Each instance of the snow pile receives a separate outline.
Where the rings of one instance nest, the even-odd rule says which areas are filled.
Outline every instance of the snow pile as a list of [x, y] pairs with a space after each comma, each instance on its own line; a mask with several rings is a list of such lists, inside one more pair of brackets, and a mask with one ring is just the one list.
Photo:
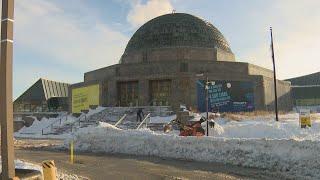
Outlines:
[[[42, 174], [42, 167], [39, 165], [31, 163], [21, 160], [15, 160], [15, 168], [18, 169], [27, 169], [40, 171]], [[84, 180], [89, 179], [84, 177], [83, 177], [72, 174], [68, 174], [68, 173], [58, 170], [57, 175], [57, 179], [70, 180]], [[1, 163], [1, 157], [0, 159], [0, 174], [2, 170]]]
[[[30, 169], [35, 170], [42, 171], [42, 170], [41, 166], [30, 163], [20, 160], [15, 160], [15, 168], [20, 169]], [[1, 156], [0, 159], [0, 174], [2, 171]]]
[[99, 122], [98, 127], [98, 129], [105, 128], [109, 130], [114, 130], [121, 131], [121, 129], [111, 124], [103, 122]]
[[36, 120], [38, 119], [34, 117], [34, 119], [33, 124], [29, 127], [24, 126], [22, 129], [20, 129], [18, 134], [36, 134], [40, 132], [41, 134], [41, 130], [49, 126], [55, 121], [59, 119], [55, 118], [51, 118], [49, 119], [47, 118], [43, 118], [39, 121], [40, 120]]
[[89, 178], [87, 178], [73, 174], [69, 174], [64, 172], [60, 172], [58, 169], [57, 179], [62, 180], [89, 180]]
[[[71, 115], [64, 116], [66, 115], [59, 116], [55, 118], [43, 118], [39, 121], [36, 117], [32, 117], [35, 119], [33, 123], [30, 127], [24, 127], [14, 134], [15, 137], [28, 138], [55, 138], [64, 139], [69, 137], [70, 136], [70, 132], [64, 133], [66, 134], [54, 135], [50, 134], [48, 135], [42, 135], [42, 129], [44, 132], [44, 134], [50, 133], [51, 131], [51, 125], [54, 127], [63, 127], [71, 124], [79, 120], [79, 118], [75, 117], [70, 114]], [[106, 109], [105, 107], [98, 107], [95, 109], [90, 109], [86, 116], [89, 117]]]
[[175, 115], [170, 116], [160, 117], [161, 116], [150, 117], [150, 122], [148, 123], [156, 123], [154, 124], [159, 123], [168, 123], [177, 118], [177, 116]]
[[51, 127], [51, 123], [54, 126], [63, 126], [69, 123], [75, 122], [77, 118], [70, 115], [69, 114], [67, 118], [63, 117], [61, 120], [61, 125], [60, 122], [60, 118], [62, 117], [52, 118], [43, 118], [39, 121], [36, 117], [33, 123], [30, 127], [24, 127], [14, 134], [15, 137], [32, 138], [48, 138], [52, 137], [57, 138], [65, 138], [69, 135], [65, 134], [59, 135], [42, 135], [42, 130], [44, 130], [44, 133], [50, 132], [51, 130], [50, 125]]
[[95, 109], [90, 109], [88, 113], [87, 114], [88, 117], [95, 114], [100, 112], [106, 109], [106, 107], [103, 107], [99, 106]]
[[[288, 114], [282, 116], [279, 122], [277, 122], [272, 119], [269, 120], [265, 117], [254, 117], [254, 119], [250, 119], [238, 121], [231, 121], [227, 119], [219, 118], [216, 122], [216, 126], [214, 130], [210, 129], [210, 134], [216, 137], [233, 138], [258, 138], [281, 139], [285, 139], [308, 140], [314, 140], [316, 141], [320, 139], [320, 120], [312, 120], [312, 127], [304, 129], [301, 129], [299, 125], [299, 118], [298, 114]], [[205, 125], [205, 123], [202, 124]]]
[[[181, 137], [174, 135], [169, 135], [160, 133], [156, 133], [146, 129], [138, 130], [121, 130], [109, 124], [102, 123], [97, 127], [90, 127], [85, 129], [81, 129], [74, 137], [75, 147], [77, 151], [109, 153], [122, 153], [127, 154], [155, 156], [199, 161], [214, 162], [218, 162], [249, 167], [264, 168], [273, 171], [279, 171], [284, 173], [293, 177], [312, 178], [320, 178], [320, 159], [317, 157], [320, 149], [320, 141], [303, 140], [305, 141], [282, 139], [247, 139], [225, 138], [203, 137]], [[68, 147], [69, 142], [67, 140], [64, 146]]]

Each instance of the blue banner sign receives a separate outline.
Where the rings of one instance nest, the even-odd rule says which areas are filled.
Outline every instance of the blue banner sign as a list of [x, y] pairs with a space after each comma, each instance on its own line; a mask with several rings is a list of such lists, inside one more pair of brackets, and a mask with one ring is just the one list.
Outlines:
[[[208, 84], [208, 101], [209, 111], [230, 112], [254, 111], [254, 97], [253, 93], [254, 85], [252, 82], [238, 81], [224, 81], [218, 80], [216, 81], [210, 81]], [[197, 85], [198, 110], [202, 112], [206, 112], [206, 101], [205, 96], [206, 92], [205, 85], [205, 81], [201, 80], [197, 80]]]

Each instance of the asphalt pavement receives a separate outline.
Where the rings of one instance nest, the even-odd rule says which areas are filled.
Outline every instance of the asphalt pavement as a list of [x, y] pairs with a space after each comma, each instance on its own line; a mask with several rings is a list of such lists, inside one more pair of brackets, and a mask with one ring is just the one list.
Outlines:
[[16, 157], [30, 162], [39, 163], [45, 160], [54, 160], [58, 168], [69, 173], [78, 175], [92, 179], [102, 180], [109, 179], [126, 179], [130, 180], [157, 179], [208, 179], [212, 180], [217, 179], [229, 180], [236, 179], [280, 179], [281, 176], [259, 169], [247, 168], [216, 163], [208, 163], [159, 158], [155, 157], [141, 157], [126, 155], [95, 154], [91, 153], [86, 153], [76, 154], [74, 164], [69, 163], [69, 154], [65, 152], [42, 150], [18, 149], [16, 151]]

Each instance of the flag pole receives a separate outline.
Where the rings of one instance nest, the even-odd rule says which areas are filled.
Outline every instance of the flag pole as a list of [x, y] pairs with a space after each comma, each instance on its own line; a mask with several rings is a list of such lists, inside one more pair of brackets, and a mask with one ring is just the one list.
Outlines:
[[275, 103], [275, 107], [276, 121], [279, 121], [278, 114], [278, 103], [277, 88], [276, 72], [275, 57], [274, 52], [273, 37], [272, 27], [270, 27], [271, 43], [272, 59], [273, 65], [274, 81], [274, 87]]

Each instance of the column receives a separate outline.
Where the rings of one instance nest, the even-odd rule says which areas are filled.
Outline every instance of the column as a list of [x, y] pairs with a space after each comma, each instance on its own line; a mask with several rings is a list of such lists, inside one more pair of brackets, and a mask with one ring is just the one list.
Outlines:
[[14, 156], [13, 131], [13, 109], [12, 82], [12, 70], [13, 62], [12, 64], [13, 48], [13, 27], [14, 5], [14, 0], [2, 0], [2, 9], [1, 32], [1, 48], [0, 71], [0, 110], [1, 132], [1, 145], [2, 167], [2, 179], [13, 179], [15, 175]]

